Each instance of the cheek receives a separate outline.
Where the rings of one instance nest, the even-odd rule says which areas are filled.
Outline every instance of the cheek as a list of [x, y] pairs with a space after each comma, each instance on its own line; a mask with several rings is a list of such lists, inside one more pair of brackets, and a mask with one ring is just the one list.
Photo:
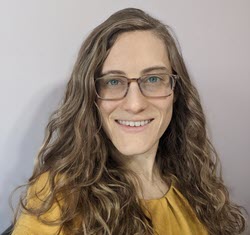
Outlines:
[[168, 105], [165, 110], [165, 119], [170, 120], [171, 120], [173, 109], [173, 104], [172, 103]]
[[104, 117], [109, 116], [110, 112], [111, 114], [112, 112], [115, 108], [115, 106], [114, 102], [110, 101], [105, 101], [101, 100], [97, 102], [97, 104], [99, 108], [101, 116]]
[[103, 126], [105, 130], [105, 132], [109, 132], [108, 131], [110, 123], [109, 124], [110, 120], [111, 122], [110, 117], [115, 109], [116, 109], [117, 105], [117, 100], [116, 102], [112, 101], [105, 101], [101, 100], [96, 104], [98, 105], [101, 117]]
[[163, 104], [159, 110], [160, 110], [161, 114], [161, 121], [160, 130], [161, 134], [163, 134], [167, 128], [171, 120], [173, 111], [173, 101], [171, 100], [170, 102], [170, 99], [167, 103]]
[[166, 112], [165, 119], [165, 130], [166, 130], [172, 118], [173, 108], [172, 104], [170, 107], [169, 106]]

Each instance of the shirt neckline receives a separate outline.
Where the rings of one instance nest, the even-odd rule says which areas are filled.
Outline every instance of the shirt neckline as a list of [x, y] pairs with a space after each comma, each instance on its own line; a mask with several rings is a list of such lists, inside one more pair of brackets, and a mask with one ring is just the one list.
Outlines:
[[164, 199], [167, 198], [167, 197], [171, 192], [172, 191], [174, 186], [173, 187], [173, 183], [171, 183], [166, 193], [161, 197], [160, 198], [146, 199], [141, 198], [140, 200], [144, 202], [148, 202], [159, 201]]

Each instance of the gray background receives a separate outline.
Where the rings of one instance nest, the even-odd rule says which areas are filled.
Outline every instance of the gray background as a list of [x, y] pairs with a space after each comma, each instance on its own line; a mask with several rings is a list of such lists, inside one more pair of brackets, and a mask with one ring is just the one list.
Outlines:
[[127, 7], [135, 7], [142, 8], [172, 27], [178, 37], [189, 72], [200, 92], [203, 106], [207, 117], [209, 133], [216, 148], [221, 158], [224, 178], [234, 201], [244, 206], [250, 211], [250, 189], [249, 185], [250, 175], [249, 167], [250, 137], [250, 59], [250, 1], [246, 0], [206, 0], [124, 1], [116, 1], [44, 0], [0, 0], [0, 7], [0, 147], [0, 231], [7, 227], [11, 219], [11, 211], [8, 205], [8, 198], [11, 192], [16, 186], [25, 182], [32, 173], [34, 159], [42, 142], [45, 126], [51, 112], [58, 106], [81, 43], [91, 29], [103, 21], [108, 16], [117, 10]]

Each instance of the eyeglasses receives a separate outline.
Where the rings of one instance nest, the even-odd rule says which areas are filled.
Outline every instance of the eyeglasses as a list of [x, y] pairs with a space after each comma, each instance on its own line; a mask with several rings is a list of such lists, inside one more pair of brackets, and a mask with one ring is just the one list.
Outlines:
[[140, 90], [142, 94], [146, 97], [159, 98], [163, 97], [167, 97], [171, 95], [176, 83], [176, 81], [179, 77], [178, 75], [163, 73], [159, 74], [148, 74], [143, 76], [139, 78], [128, 78], [124, 76], [118, 75], [105, 75], [96, 79], [95, 82], [96, 91], [98, 98], [105, 100], [118, 100], [122, 99], [127, 95], [130, 83], [133, 82], [137, 82]]

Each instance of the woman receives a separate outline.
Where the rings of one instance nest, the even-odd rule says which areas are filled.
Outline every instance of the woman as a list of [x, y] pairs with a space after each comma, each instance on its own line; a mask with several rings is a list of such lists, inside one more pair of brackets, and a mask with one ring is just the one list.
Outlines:
[[230, 202], [228, 192], [217, 169], [218, 159], [216, 152], [207, 137], [205, 119], [197, 91], [191, 82], [182, 57], [168, 27], [141, 10], [129, 8], [116, 12], [90, 34], [82, 46], [67, 88], [63, 104], [53, 115], [47, 127], [47, 134], [43, 145], [39, 153], [33, 174], [28, 183], [29, 188], [27, 194], [21, 201], [21, 214], [15, 223], [14, 234], [125, 234], [129, 235], [134, 234], [214, 234], [239, 234], [244, 230], [245, 224], [243, 216], [238, 206]]

